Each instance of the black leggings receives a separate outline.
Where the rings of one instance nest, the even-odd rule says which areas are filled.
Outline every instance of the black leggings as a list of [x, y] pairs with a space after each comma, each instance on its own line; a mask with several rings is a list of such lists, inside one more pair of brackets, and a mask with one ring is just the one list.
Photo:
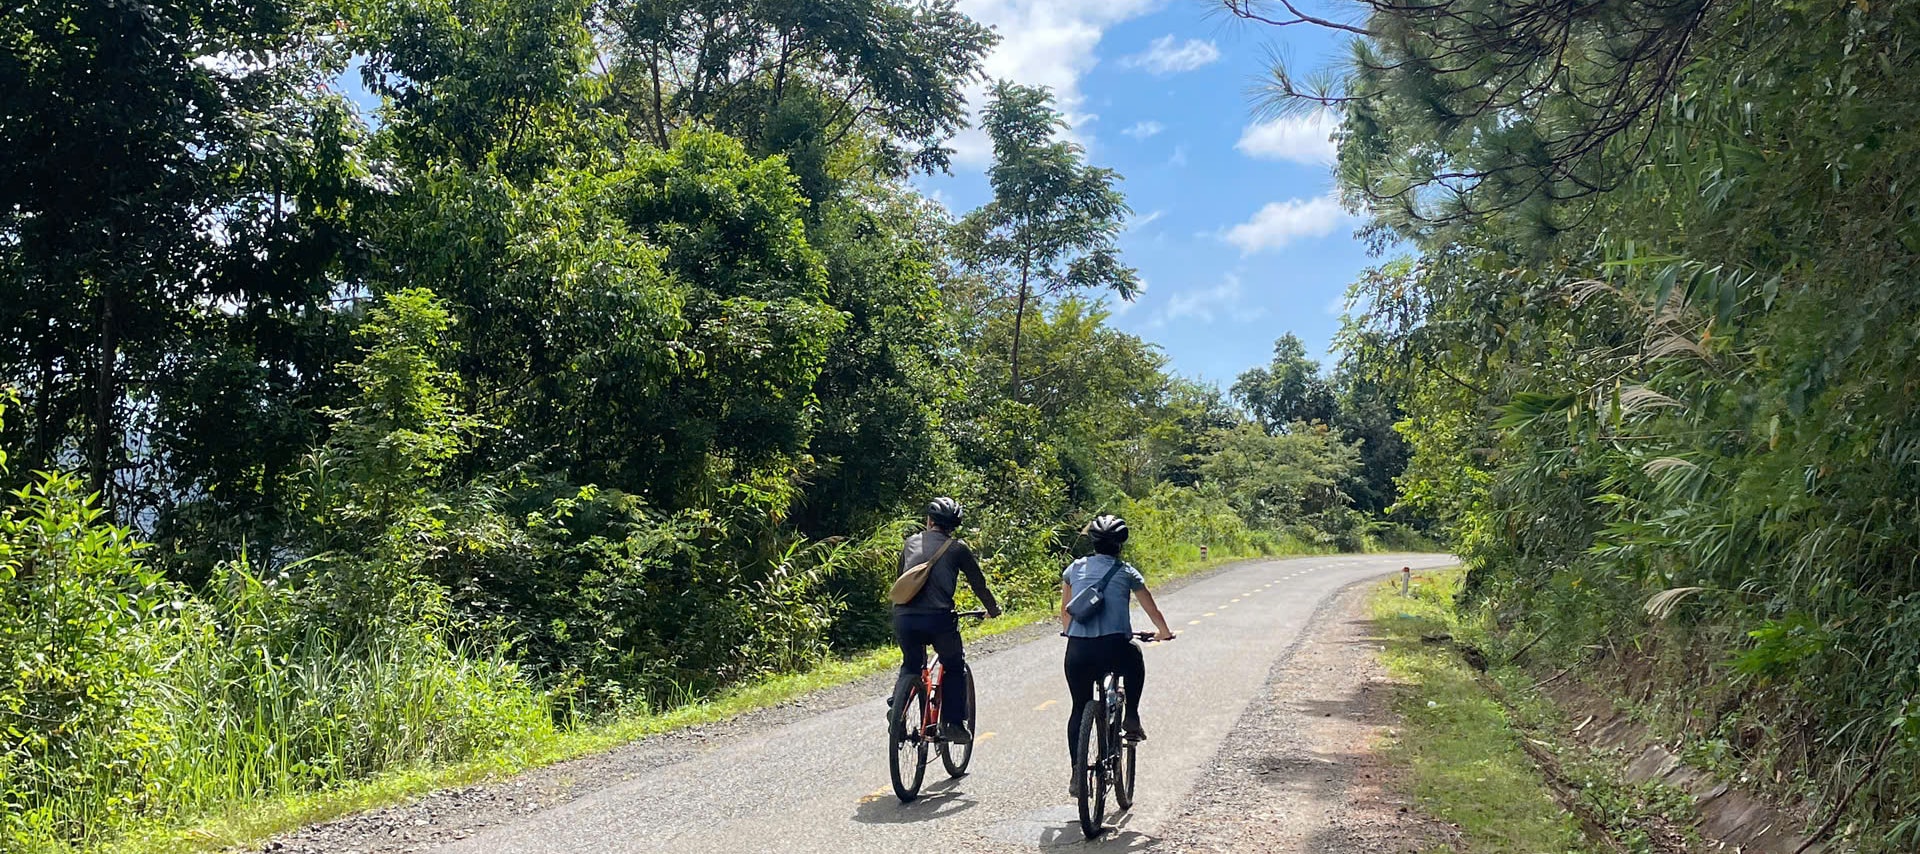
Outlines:
[[1112, 672], [1120, 675], [1125, 692], [1125, 711], [1128, 719], [1137, 718], [1144, 677], [1144, 659], [1140, 648], [1129, 634], [1111, 634], [1098, 637], [1069, 637], [1065, 656], [1065, 673], [1072, 702], [1067, 724], [1067, 741], [1071, 755], [1083, 711], [1092, 700], [1096, 684], [1105, 674]]
[[942, 667], [941, 691], [942, 697], [941, 720], [959, 723], [968, 720], [968, 701], [965, 678], [966, 664], [957, 619], [953, 613], [903, 613], [894, 615], [893, 625], [896, 641], [902, 651], [902, 663], [896, 683], [896, 693], [902, 681], [919, 679], [926, 662], [926, 645], [932, 645]]

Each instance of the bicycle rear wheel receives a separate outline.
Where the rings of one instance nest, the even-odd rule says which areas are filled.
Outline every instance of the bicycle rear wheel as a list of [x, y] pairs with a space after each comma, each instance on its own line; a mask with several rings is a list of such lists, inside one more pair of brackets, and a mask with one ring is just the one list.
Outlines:
[[[973, 751], [973, 742], [962, 745], [941, 741], [938, 746], [939, 755], [946, 770], [952, 778], [966, 775]], [[975, 693], [973, 676], [969, 665], [963, 670], [964, 688], [968, 711], [962, 722], [977, 741], [979, 731], [976, 725], [978, 707]], [[948, 720], [943, 711], [941, 719]]]
[[895, 795], [904, 803], [916, 799], [924, 777], [928, 746], [924, 733], [926, 697], [918, 679], [902, 678], [896, 689], [889, 714], [890, 776]]
[[1101, 703], [1089, 703], [1082, 715], [1075, 741], [1074, 757], [1080, 780], [1078, 803], [1080, 821], [1085, 837], [1089, 839], [1097, 838], [1103, 830], [1105, 813], [1106, 780], [1104, 759], [1106, 735], [1101, 720]]

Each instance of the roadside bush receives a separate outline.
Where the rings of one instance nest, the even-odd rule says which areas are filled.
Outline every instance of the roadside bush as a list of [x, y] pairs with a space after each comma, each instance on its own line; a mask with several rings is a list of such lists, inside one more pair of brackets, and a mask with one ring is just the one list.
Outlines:
[[552, 730], [546, 701], [499, 651], [452, 649], [437, 625], [413, 622], [345, 635], [283, 576], [264, 582], [243, 562], [225, 566], [199, 597], [189, 597], [137, 558], [143, 545], [127, 529], [112, 525], [71, 474], [44, 473], [0, 502], [0, 668], [21, 678], [0, 683], [0, 799], [6, 806], [0, 850], [30, 850], [101, 842], [132, 818], [179, 816], [262, 797], [326, 787], [412, 763], [457, 761]]
[[[143, 637], [168, 618], [178, 603], [173, 591], [135, 556], [141, 546], [127, 529], [112, 524], [74, 476], [47, 472], [0, 500], [0, 671], [8, 675], [0, 683], [0, 800], [5, 806], [0, 835], [6, 849], [33, 839], [83, 839], [165, 794], [149, 776], [161, 725], [145, 701], [160, 664]], [[5, 455], [0, 451], [0, 474], [5, 474]]]

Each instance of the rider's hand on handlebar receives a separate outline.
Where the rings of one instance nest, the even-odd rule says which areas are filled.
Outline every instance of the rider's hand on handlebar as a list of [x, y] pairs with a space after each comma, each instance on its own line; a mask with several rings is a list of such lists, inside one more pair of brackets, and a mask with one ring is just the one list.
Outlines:
[[1166, 641], [1174, 639], [1177, 636], [1169, 630], [1161, 629], [1155, 633], [1154, 638], [1157, 641]]

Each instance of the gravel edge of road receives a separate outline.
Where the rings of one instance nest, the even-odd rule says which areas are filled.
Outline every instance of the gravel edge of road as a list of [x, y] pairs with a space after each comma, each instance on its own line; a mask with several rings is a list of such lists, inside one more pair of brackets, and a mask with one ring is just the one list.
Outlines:
[[1374, 632], [1369, 606], [1371, 591], [1385, 576], [1352, 582], [1320, 602], [1299, 634], [1269, 669], [1264, 685], [1212, 757], [1201, 776], [1148, 850], [1184, 853], [1258, 851], [1309, 854], [1372, 854], [1429, 850], [1439, 844], [1460, 845], [1459, 829], [1423, 813], [1406, 793], [1405, 771], [1378, 751], [1381, 741], [1394, 735], [1398, 720], [1392, 706], [1396, 685], [1378, 659], [1383, 642]]
[[[728, 742], [753, 735], [803, 716], [829, 711], [870, 700], [892, 690], [893, 672], [882, 671], [804, 694], [788, 701], [754, 709], [716, 723], [692, 726], [642, 738], [602, 752], [525, 771], [514, 776], [473, 785], [432, 791], [398, 804], [349, 815], [274, 836], [260, 846], [243, 849], [278, 854], [406, 854], [464, 838], [493, 825], [574, 799], [589, 791], [685, 759]], [[1051, 618], [1041, 618], [1032, 623], [968, 642], [969, 655], [988, 655], [1055, 634]], [[1336, 555], [1262, 557], [1231, 561], [1154, 583], [1157, 592], [1169, 593], [1217, 575], [1258, 563], [1331, 557]], [[1317, 622], [1328, 604], [1324, 601], [1311, 618]], [[1281, 658], [1290, 658], [1301, 642], [1297, 640]]]

